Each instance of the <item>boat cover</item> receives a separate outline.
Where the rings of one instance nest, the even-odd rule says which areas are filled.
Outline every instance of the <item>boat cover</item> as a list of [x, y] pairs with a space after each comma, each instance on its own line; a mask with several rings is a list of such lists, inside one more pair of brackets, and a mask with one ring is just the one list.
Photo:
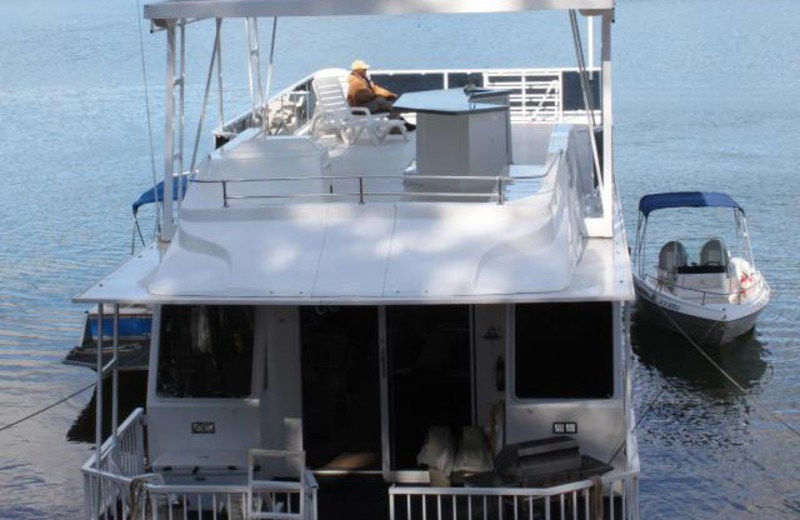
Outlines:
[[[137, 214], [138, 210], [142, 205], [155, 203], [158, 200], [164, 200], [164, 182], [162, 181], [157, 184], [155, 189], [150, 188], [142, 193], [139, 197], [132, 205], [132, 210], [135, 216]], [[189, 179], [188, 174], [180, 177], [173, 177], [173, 200], [178, 200], [179, 196], [178, 184], [180, 179], [182, 182], [182, 188], [181, 193], [185, 194], [187, 189]]]
[[713, 192], [670, 192], [666, 193], [650, 194], [640, 198], [639, 211], [647, 217], [650, 212], [661, 209], [684, 207], [728, 207], [735, 208], [744, 213], [744, 211], [734, 199], [725, 193]]

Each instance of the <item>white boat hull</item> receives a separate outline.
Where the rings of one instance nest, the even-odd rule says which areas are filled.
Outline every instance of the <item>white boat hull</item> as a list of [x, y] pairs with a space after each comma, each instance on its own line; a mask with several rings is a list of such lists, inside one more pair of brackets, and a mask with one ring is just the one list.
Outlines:
[[651, 322], [660, 327], [678, 332], [678, 327], [695, 340], [706, 346], [722, 346], [751, 331], [755, 326], [758, 316], [768, 302], [769, 296], [768, 289], [750, 302], [739, 304], [701, 304], [690, 302], [674, 296], [647, 283], [634, 274], [634, 283], [638, 307]]

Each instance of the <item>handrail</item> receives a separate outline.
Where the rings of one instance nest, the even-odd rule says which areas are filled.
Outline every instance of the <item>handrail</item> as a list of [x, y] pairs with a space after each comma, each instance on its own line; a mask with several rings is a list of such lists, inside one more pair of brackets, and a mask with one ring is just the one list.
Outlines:
[[[562, 84], [563, 80], [560, 76], [565, 72], [580, 72], [578, 67], [556, 67], [554, 68], [479, 68], [429, 69], [375, 69], [371, 71], [373, 75], [386, 75], [390, 76], [408, 74], [425, 76], [426, 75], [443, 74], [442, 87], [449, 88], [449, 75], [454, 74], [511, 75], [535, 76], [542, 75], [559, 75], [558, 80], [544, 81], [525, 81], [526, 86], [539, 89], [547, 87], [547, 91], [543, 94], [537, 109], [533, 110], [532, 118], [536, 117], [541, 110], [544, 98], [551, 96], [552, 84]], [[214, 129], [213, 134], [218, 135], [237, 134], [247, 128], [253, 127], [252, 123], [253, 109], [241, 113]], [[264, 105], [283, 100], [286, 96], [299, 94], [308, 95], [310, 90], [309, 86], [314, 78], [314, 74], [310, 74], [291, 84], [264, 101]], [[561, 100], [558, 98], [558, 107], [554, 107], [556, 119], [561, 119]], [[309, 106], [306, 123], [313, 118], [313, 106]], [[585, 69], [594, 72], [601, 73], [601, 67], [593, 67]], [[526, 95], [515, 95], [525, 99], [530, 98], [535, 100], [536, 96]]]
[[[721, 292], [707, 291], [684, 286], [644, 273], [643, 275], [645, 279], [650, 279], [654, 281], [656, 286], [655, 290], [663, 291], [663, 286], [668, 286], [681, 289], [687, 291], [699, 293], [703, 295], [703, 300], [700, 305], [706, 305], [705, 297], [708, 296], [727, 297], [736, 296], [737, 298], [736, 305], [742, 305], [742, 291]], [[759, 276], [755, 285], [745, 290], [745, 292], [758, 288], [762, 288], [766, 283], [763, 277]]]
[[[638, 484], [639, 472], [634, 469], [601, 477], [597, 480], [583, 480], [546, 488], [507, 488], [463, 487], [459, 488], [445, 487], [399, 487], [395, 484], [389, 488], [390, 520], [401, 518], [405, 520], [449, 520], [450, 516], [470, 520], [478, 520], [490, 518], [521, 520], [535, 517], [544, 520], [599, 517], [603, 507], [598, 508], [595, 501], [602, 501], [604, 493], [609, 499], [607, 517], [628, 520], [638, 520]], [[398, 510], [406, 512], [398, 515]]]
[[[134, 410], [123, 422], [118, 428], [117, 432], [117, 441], [133, 426], [135, 421], [140, 420], [144, 415], [144, 409], [140, 407]], [[101, 461], [105, 460], [117, 446], [115, 442], [114, 436], [110, 436], [102, 444], [100, 453]], [[85, 471], [92, 469], [95, 471], [101, 471], [96, 469], [96, 461], [97, 453], [93, 453], [81, 468]]]
[[[203, 179], [192, 178], [189, 182], [201, 184], [220, 184], [222, 189], [223, 208], [229, 207], [228, 201], [233, 200], [258, 199], [282, 199], [325, 198], [329, 199], [358, 197], [359, 203], [364, 204], [367, 197], [388, 197], [441, 198], [486, 199], [495, 200], [502, 205], [506, 200], [504, 188], [515, 182], [541, 179], [548, 176], [563, 158], [563, 152], [559, 152], [545, 164], [544, 170], [541, 174], [513, 176], [506, 175], [486, 176], [444, 175], [335, 175], [275, 177], [261, 178]], [[358, 182], [358, 192], [332, 192], [252, 195], [229, 195], [228, 185], [242, 183], [332, 181], [349, 180]], [[491, 182], [497, 183], [497, 189], [484, 192], [379, 192], [365, 191], [365, 181], [378, 179], [407, 180], [424, 181], [429, 180], [444, 181]], [[530, 195], [542, 194], [541, 191]]]
[[[358, 197], [359, 203], [363, 204], [367, 197], [400, 197], [427, 198], [484, 199], [488, 198], [494, 200], [501, 204], [505, 202], [504, 188], [509, 182], [537, 179], [545, 175], [512, 177], [506, 176], [413, 176], [414, 180], [480, 181], [497, 183], [497, 190], [476, 193], [464, 192], [388, 192], [366, 191], [364, 186], [366, 180], [381, 179], [397, 179], [404, 180], [409, 178], [401, 175], [381, 175], [359, 176], [354, 175], [328, 176], [281, 177], [259, 179], [194, 179], [190, 182], [205, 184], [222, 184], [223, 207], [229, 207], [228, 201], [233, 200], [258, 199], [280, 199], [325, 198], [351, 198]], [[229, 183], [267, 182], [332, 181], [337, 180], [351, 180], [358, 181], [358, 192], [331, 192], [253, 195], [229, 195], [228, 190]]]
[[[591, 488], [596, 484], [590, 480], [582, 480], [547, 488], [519, 488], [515, 487], [501, 488], [489, 488], [477, 487], [473, 488], [463, 487], [417, 487], [392, 485], [389, 489], [390, 495], [403, 495], [407, 494], [426, 495], [439, 495], [443, 494], [461, 496], [475, 495], [477, 494], [491, 496], [553, 496]], [[600, 478], [604, 485], [628, 478], [640, 476], [638, 471], [627, 471], [622, 473], [608, 475]]]

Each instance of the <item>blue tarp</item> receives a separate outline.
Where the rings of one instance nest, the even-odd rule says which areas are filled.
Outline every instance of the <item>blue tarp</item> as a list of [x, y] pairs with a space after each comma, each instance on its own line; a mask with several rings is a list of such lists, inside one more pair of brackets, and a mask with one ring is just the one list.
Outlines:
[[650, 194], [640, 198], [639, 211], [648, 216], [650, 212], [661, 209], [684, 207], [727, 207], [736, 208], [744, 213], [744, 211], [735, 200], [728, 195], [723, 193], [713, 192], [671, 192], [667, 193]]
[[[132, 208], [134, 215], [136, 215], [140, 206], [154, 203], [156, 200], [155, 192], [157, 192], [159, 201], [164, 200], [164, 182], [162, 181], [157, 184], [156, 189], [150, 188], [142, 193], [138, 199], [133, 203]], [[178, 187], [179, 179], [182, 183], [182, 193], [185, 195], [189, 179], [189, 175], [183, 175], [179, 177], [173, 177], [173, 200], [178, 200], [179, 194]]]

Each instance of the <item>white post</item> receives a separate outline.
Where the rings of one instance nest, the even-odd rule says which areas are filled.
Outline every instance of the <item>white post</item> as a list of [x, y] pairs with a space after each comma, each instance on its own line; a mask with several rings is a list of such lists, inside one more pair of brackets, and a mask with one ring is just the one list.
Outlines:
[[221, 43], [221, 31], [222, 19], [217, 17], [216, 22], [216, 32], [219, 36], [217, 38], [217, 46], [216, 50], [217, 54], [217, 70], [218, 92], [219, 97], [218, 99], [218, 103], [220, 122], [220, 129], [224, 130], [225, 119], [224, 116], [223, 89], [223, 75], [222, 66]]
[[589, 59], [588, 64], [590, 78], [593, 79], [593, 70], [595, 66], [595, 51], [594, 20], [594, 16], [587, 16], [587, 28], [588, 50]]
[[254, 84], [254, 73], [252, 63], [252, 43], [250, 18], [245, 18], [245, 25], [247, 38], [248, 52], [248, 88], [251, 99], [251, 109], [255, 107]]
[[112, 386], [112, 436], [114, 440], [113, 444], [116, 449], [117, 441], [117, 433], [119, 422], [119, 410], [118, 406], [119, 394], [119, 362], [118, 358], [119, 344], [119, 324], [120, 304], [114, 304], [113, 339], [113, 359]]
[[260, 53], [258, 29], [258, 18], [245, 18], [247, 32], [248, 46], [248, 84], [251, 97], [251, 102], [253, 121], [255, 123], [264, 104], [260, 66]]
[[613, 15], [613, 10], [609, 10], [602, 15], [602, 108], [603, 140], [603, 179], [602, 202], [604, 210], [604, 225], [610, 237], [612, 230], [613, 206], [612, 202], [614, 173], [613, 166], [613, 102], [612, 98], [611, 33], [611, 27]]
[[277, 26], [277, 16], [273, 18], [273, 25], [272, 30], [270, 51], [265, 91], [263, 98], [266, 105], [266, 112], [264, 124], [264, 130], [268, 133], [270, 123], [269, 100], [273, 71], [273, 64]]
[[[180, 32], [180, 69], [178, 81], [179, 85], [179, 142], [177, 154], [178, 160], [178, 174], [182, 176], [184, 169], [184, 147], [185, 125], [185, 51], [186, 47], [185, 42], [185, 32], [186, 21], [182, 18], [179, 22]], [[177, 203], [178, 209], [177, 218], [180, 219], [180, 209], [184, 195], [182, 179], [179, 177], [178, 187], [177, 185], [178, 195]]]
[[174, 233], [173, 204], [174, 143], [174, 100], [176, 44], [175, 21], [171, 20], [167, 22], [167, 56], [165, 80], [165, 118], [164, 141], [164, 184], [162, 241], [170, 241]]
[[95, 454], [96, 470], [101, 470], [102, 437], [103, 401], [103, 363], [102, 361], [103, 337], [104, 305], [101, 301], [98, 305], [97, 324], [97, 341], [96, 364], [96, 419], [95, 436], [96, 450]]

